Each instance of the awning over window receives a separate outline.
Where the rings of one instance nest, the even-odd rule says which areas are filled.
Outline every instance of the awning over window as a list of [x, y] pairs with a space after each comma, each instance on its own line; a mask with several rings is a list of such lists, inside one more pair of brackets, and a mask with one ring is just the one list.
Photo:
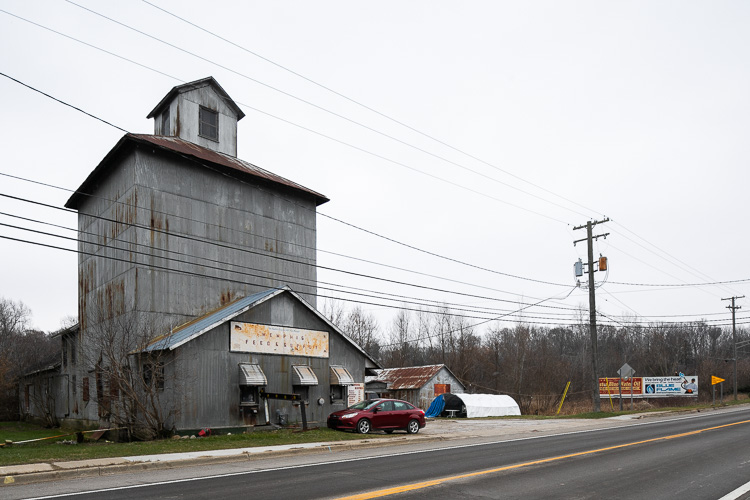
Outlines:
[[259, 365], [246, 363], [240, 363], [239, 366], [240, 371], [239, 378], [239, 385], [254, 386], [263, 386], [267, 385], [267, 378]]
[[309, 386], [318, 385], [318, 381], [317, 377], [314, 372], [310, 366], [302, 365], [293, 365], [293, 374], [292, 372], [293, 385], [298, 385]]
[[355, 383], [351, 375], [346, 368], [340, 366], [336, 366], [330, 365], [330, 385], [352, 385]]

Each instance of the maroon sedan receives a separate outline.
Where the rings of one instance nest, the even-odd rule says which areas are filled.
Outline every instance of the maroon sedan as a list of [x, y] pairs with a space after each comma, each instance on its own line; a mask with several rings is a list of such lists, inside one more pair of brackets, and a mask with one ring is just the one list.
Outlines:
[[374, 429], [383, 430], [387, 433], [391, 433], [396, 429], [406, 430], [407, 433], [414, 434], [425, 426], [425, 420], [424, 411], [405, 401], [388, 399], [379, 399], [375, 400], [364, 400], [346, 409], [335, 412], [328, 416], [327, 425], [331, 429], [350, 430], [355, 430], [360, 433], [365, 434]]

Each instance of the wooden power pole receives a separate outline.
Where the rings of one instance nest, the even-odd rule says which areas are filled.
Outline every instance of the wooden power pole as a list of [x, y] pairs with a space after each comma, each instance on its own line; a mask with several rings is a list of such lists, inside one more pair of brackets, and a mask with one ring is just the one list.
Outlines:
[[585, 226], [580, 226], [572, 228], [575, 230], [586, 228], [587, 232], [587, 237], [583, 239], [574, 241], [574, 245], [579, 242], [587, 241], [588, 253], [588, 277], [589, 299], [590, 332], [591, 340], [592, 372], [592, 384], [594, 408], [594, 412], [601, 412], [600, 400], [598, 366], [597, 357], [598, 357], [596, 315], [594, 271], [593, 241], [601, 237], [605, 237], [610, 233], [600, 234], [595, 236], [592, 234], [594, 225], [609, 222], [608, 217], [600, 221], [588, 221]]
[[741, 308], [740, 306], [736, 306], [735, 303], [736, 299], [744, 298], [744, 296], [739, 297], [733, 296], [734, 297], [720, 299], [723, 301], [726, 300], [731, 300], [731, 306], [726, 307], [731, 310], [732, 314], [733, 340], [733, 365], [734, 393], [734, 400], [736, 401], [738, 398], [737, 389], [738, 385], [737, 380], [737, 347], [736, 324], [735, 322], [736, 310]]

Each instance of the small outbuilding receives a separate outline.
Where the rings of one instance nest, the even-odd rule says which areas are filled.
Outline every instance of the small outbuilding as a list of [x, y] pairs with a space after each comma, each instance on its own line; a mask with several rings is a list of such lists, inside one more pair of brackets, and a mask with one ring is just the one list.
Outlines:
[[471, 418], [476, 417], [508, 416], [521, 415], [520, 408], [514, 399], [507, 395], [473, 394], [448, 394], [440, 395], [435, 398], [426, 413], [426, 417], [447, 416], [455, 416]]
[[377, 370], [377, 376], [368, 376], [365, 380], [365, 392], [370, 393], [376, 393], [381, 397], [393, 398], [407, 401], [421, 408], [426, 409], [430, 403], [436, 396], [447, 393], [463, 393], [466, 389], [459, 379], [443, 363], [434, 365], [383, 369]]

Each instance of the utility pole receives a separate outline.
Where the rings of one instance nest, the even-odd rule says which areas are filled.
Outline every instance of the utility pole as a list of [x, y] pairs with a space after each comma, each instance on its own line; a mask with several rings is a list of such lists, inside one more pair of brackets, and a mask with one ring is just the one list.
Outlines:
[[588, 253], [588, 273], [590, 330], [591, 342], [592, 366], [592, 384], [593, 392], [594, 412], [601, 412], [600, 403], [599, 380], [597, 359], [598, 355], [597, 338], [596, 315], [594, 273], [593, 241], [601, 237], [605, 238], [610, 233], [601, 234], [594, 236], [592, 232], [595, 225], [607, 222], [610, 220], [606, 216], [604, 220], [598, 221], [588, 221], [585, 226], [580, 226], [572, 228], [575, 230], [586, 228], [588, 236], [584, 239], [574, 241], [574, 245], [579, 242], [587, 241]]
[[733, 344], [734, 348], [733, 355], [733, 365], [734, 393], [734, 400], [736, 401], [738, 398], [737, 389], [738, 385], [737, 380], [737, 347], [736, 324], [735, 322], [736, 310], [741, 308], [740, 306], [736, 306], [735, 303], [736, 299], [744, 298], [744, 296], [736, 297], [738, 296], [733, 296], [729, 298], [723, 298], [722, 301], [727, 300], [731, 300], [731, 306], [726, 307], [731, 310], [732, 314], [733, 338]]

